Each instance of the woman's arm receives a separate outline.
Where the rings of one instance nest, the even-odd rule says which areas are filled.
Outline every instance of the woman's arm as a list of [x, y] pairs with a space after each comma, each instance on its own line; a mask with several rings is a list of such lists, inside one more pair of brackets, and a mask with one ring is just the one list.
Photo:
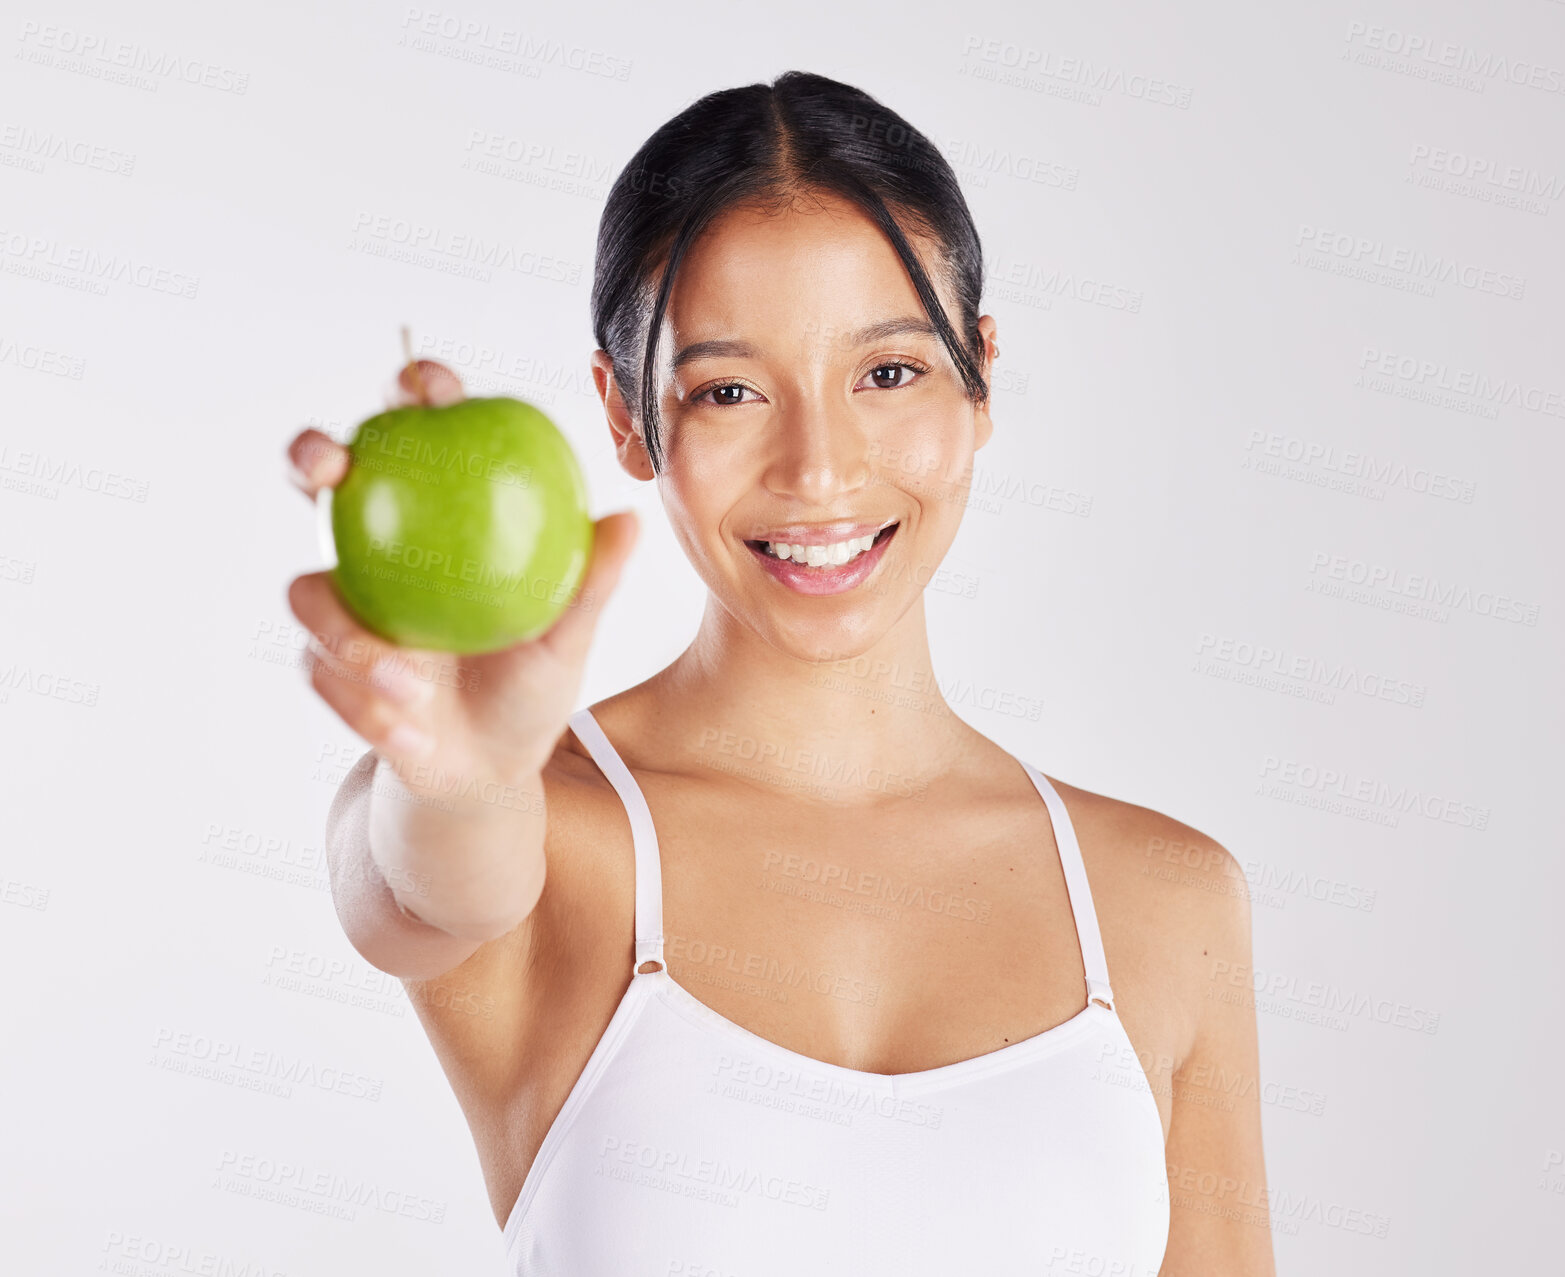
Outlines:
[[[371, 848], [372, 804], [397, 802], [390, 791], [373, 792], [378, 767], [390, 771], [372, 750], [363, 755], [342, 781], [327, 818], [326, 843], [335, 909], [346, 936], [357, 952], [376, 968], [405, 979], [430, 979], [446, 973], [467, 960], [486, 941], [526, 923], [542, 889], [544, 873], [544, 814], [510, 813], [497, 805], [479, 806], [470, 828], [453, 821], [435, 831], [394, 836], [402, 868], [386, 869]], [[494, 857], [494, 847], [503, 847], [508, 855], [535, 865], [536, 887], [523, 892], [524, 914], [521, 924], [506, 916], [486, 931], [476, 930], [480, 915], [474, 910], [474, 928], [450, 932], [423, 919], [418, 911], [427, 891], [449, 867]], [[401, 815], [403, 824], [424, 814], [424, 809], [410, 803]], [[381, 783], [395, 783], [394, 772]], [[541, 780], [533, 792], [542, 793]], [[426, 864], [422, 870], [406, 866]]]
[[[488, 653], [464, 655], [398, 646], [372, 631], [349, 609], [328, 569], [296, 577], [287, 588], [288, 605], [311, 636], [304, 658], [312, 688], [371, 748], [341, 785], [328, 820], [327, 850], [335, 905], [349, 941], [369, 963], [403, 978], [431, 978], [462, 964], [480, 947], [523, 926], [539, 899], [545, 880], [543, 771], [565, 731], [603, 603], [616, 586], [634, 539], [636, 518], [627, 512], [596, 520], [586, 571], [568, 606], [542, 635]], [[290, 479], [312, 501], [350, 475], [352, 450], [311, 427], [295, 436], [287, 450]], [[465, 398], [459, 378], [434, 360], [410, 361], [397, 376], [396, 406], [437, 411]]]
[[1170, 1232], [1161, 1273], [1164, 1277], [1274, 1277], [1275, 1272], [1263, 1153], [1256, 1016], [1251, 982], [1251, 922], [1248, 883], [1241, 868], [1230, 854], [1214, 844], [1213, 869], [1228, 889], [1201, 893], [1212, 907], [1203, 910], [1197, 1020], [1191, 1050], [1174, 1071], [1172, 1119], [1166, 1153], [1170, 1195]]

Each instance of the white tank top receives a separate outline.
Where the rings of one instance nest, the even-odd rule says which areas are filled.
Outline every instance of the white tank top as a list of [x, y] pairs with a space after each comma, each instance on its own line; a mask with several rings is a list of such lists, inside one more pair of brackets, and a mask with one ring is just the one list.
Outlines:
[[915, 1072], [880, 1075], [823, 1062], [775, 1044], [721, 1016], [672, 979], [664, 965], [659, 851], [649, 809], [635, 780], [585, 707], [569, 723], [623, 801], [632, 827], [635, 862], [635, 959], [628, 988], [538, 1151], [503, 1230], [509, 1271], [528, 1277], [805, 1277], [872, 1274], [1009, 1277], [1015, 1274], [1156, 1277], [1164, 1253], [1170, 1216], [1161, 1121], [1145, 1075], [1115, 1010], [1098, 927], [1079, 847], [1063, 802], [1047, 777], [1022, 761], [1051, 816], [1087, 978], [1085, 1008], [1051, 1029], [966, 1060]]

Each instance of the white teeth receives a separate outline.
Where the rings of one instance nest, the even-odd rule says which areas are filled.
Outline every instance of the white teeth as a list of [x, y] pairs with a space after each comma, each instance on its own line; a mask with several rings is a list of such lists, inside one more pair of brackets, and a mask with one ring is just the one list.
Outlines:
[[800, 562], [812, 567], [837, 566], [844, 564], [870, 548], [877, 534], [871, 533], [860, 537], [826, 545], [803, 545], [784, 543], [762, 542], [767, 551], [779, 559]]

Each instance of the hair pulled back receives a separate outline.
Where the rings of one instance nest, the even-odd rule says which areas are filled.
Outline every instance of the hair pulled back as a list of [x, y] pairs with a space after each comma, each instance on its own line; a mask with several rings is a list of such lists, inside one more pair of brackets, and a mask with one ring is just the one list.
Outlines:
[[[725, 210], [742, 204], [774, 209], [807, 192], [830, 191], [862, 207], [895, 249], [974, 403], [986, 399], [977, 326], [983, 275], [980, 240], [955, 175], [935, 146], [901, 117], [858, 88], [816, 74], [793, 70], [772, 81], [716, 91], [702, 97], [654, 131], [616, 178], [599, 223], [591, 304], [594, 339], [611, 357], [615, 381], [639, 420], [654, 473], [662, 467], [655, 365], [658, 341], [677, 269], [701, 231]], [[960, 332], [954, 329], [898, 218], [940, 245], [940, 266], [958, 305]], [[649, 283], [666, 261], [655, 297]]]

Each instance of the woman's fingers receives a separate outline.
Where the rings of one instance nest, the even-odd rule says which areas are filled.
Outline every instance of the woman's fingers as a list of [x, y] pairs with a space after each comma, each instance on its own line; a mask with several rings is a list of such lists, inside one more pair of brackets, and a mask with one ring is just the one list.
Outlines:
[[336, 486], [345, 476], [349, 467], [350, 458], [347, 449], [319, 430], [311, 427], [296, 435], [287, 448], [288, 474], [291, 481], [313, 500], [321, 488]]
[[417, 762], [428, 756], [436, 742], [428, 726], [416, 712], [390, 703], [375, 688], [344, 674], [312, 647], [305, 655], [311, 685], [347, 726], [392, 763]]
[[[326, 570], [294, 578], [287, 590], [289, 608], [311, 636], [305, 662], [312, 686], [352, 730], [393, 763], [415, 762], [427, 756], [435, 745], [432, 723], [438, 709], [435, 693], [439, 686], [462, 687], [460, 660], [450, 654], [400, 647], [370, 632], [348, 611]], [[287, 447], [288, 479], [313, 501], [324, 488], [335, 487], [347, 475], [352, 460], [347, 448], [316, 428], [302, 430]], [[460, 381], [450, 369], [432, 360], [418, 360], [405, 365], [398, 377], [391, 406], [443, 406], [465, 398]]]
[[604, 605], [617, 585], [639, 535], [639, 517], [629, 509], [604, 516], [595, 522], [591, 557], [582, 581], [562, 615], [539, 640], [564, 660], [584, 660]]
[[310, 650], [327, 671], [342, 683], [358, 685], [389, 704], [408, 712], [429, 704], [439, 686], [459, 686], [461, 679], [456, 656], [394, 645], [365, 629], [345, 608], [330, 579], [330, 572], [324, 571], [297, 577], [288, 586], [289, 607], [311, 635]]
[[[350, 455], [346, 447], [314, 427], [301, 431], [290, 443], [287, 450], [287, 469], [289, 480], [313, 501], [322, 488], [335, 487], [348, 474]], [[465, 394], [459, 378], [447, 366], [431, 360], [418, 360], [404, 366], [400, 372], [392, 396], [392, 406], [442, 406], [462, 400]]]
[[420, 359], [405, 365], [398, 375], [394, 397], [395, 406], [442, 406], [459, 401], [466, 396], [459, 378], [451, 369], [436, 361]]

